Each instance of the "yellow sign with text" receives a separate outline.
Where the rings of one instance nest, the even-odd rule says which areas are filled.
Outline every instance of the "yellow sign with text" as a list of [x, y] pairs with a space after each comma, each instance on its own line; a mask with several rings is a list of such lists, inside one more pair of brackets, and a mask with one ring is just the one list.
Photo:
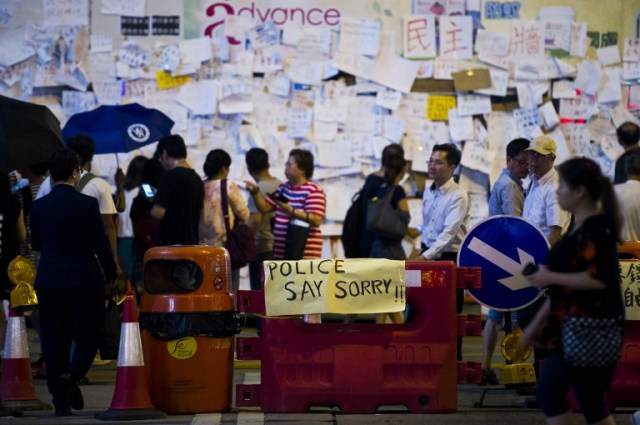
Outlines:
[[450, 96], [430, 95], [427, 101], [427, 109], [426, 118], [433, 121], [447, 121], [449, 117], [448, 113], [450, 109], [456, 109], [456, 99], [454, 96]]
[[170, 74], [166, 72], [162, 71], [156, 71], [156, 79], [158, 88], [162, 90], [180, 86], [185, 84], [190, 81], [191, 81], [191, 77], [187, 75], [178, 76], [174, 77]]
[[284, 261], [264, 261], [266, 316], [296, 315], [322, 313], [359, 314], [393, 312], [403, 311], [405, 307], [405, 261], [379, 259], [318, 259], [314, 260]]

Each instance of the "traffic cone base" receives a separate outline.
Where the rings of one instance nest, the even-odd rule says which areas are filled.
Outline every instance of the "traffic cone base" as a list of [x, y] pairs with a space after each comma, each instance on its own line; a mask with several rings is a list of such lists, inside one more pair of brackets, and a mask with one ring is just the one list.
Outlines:
[[[144, 367], [135, 367], [118, 367], [116, 374], [116, 382], [113, 399], [112, 400], [111, 409], [119, 410], [136, 409], [144, 409], [153, 406], [148, 391], [141, 391], [137, 388], [128, 387], [121, 383], [140, 382], [146, 382], [146, 376]], [[145, 384], [143, 388], [148, 388]]]
[[2, 362], [2, 374], [0, 378], [0, 392], [2, 400], [2, 405], [13, 409], [28, 410], [51, 410], [53, 406], [38, 400], [33, 384], [25, 321], [23, 314], [10, 308], [7, 323], [7, 329], [5, 341], [5, 356]]

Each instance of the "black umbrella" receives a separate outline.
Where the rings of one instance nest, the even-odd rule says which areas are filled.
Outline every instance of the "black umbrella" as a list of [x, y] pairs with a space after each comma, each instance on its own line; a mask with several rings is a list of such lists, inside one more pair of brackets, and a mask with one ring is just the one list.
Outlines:
[[0, 95], [0, 170], [7, 172], [23, 167], [47, 161], [56, 150], [65, 148], [59, 121], [46, 106], [29, 103], [6, 97]]

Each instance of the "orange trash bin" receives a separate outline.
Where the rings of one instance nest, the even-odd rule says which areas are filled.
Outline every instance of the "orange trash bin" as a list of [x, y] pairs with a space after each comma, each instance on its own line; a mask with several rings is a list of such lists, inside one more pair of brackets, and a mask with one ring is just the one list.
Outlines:
[[140, 322], [143, 353], [148, 376], [151, 400], [156, 408], [170, 414], [189, 414], [228, 411], [231, 407], [231, 394], [233, 374], [233, 336], [241, 331], [239, 315], [235, 310], [231, 286], [231, 272], [228, 252], [224, 248], [205, 246], [165, 246], [149, 249], [144, 256], [144, 290], [140, 307]]

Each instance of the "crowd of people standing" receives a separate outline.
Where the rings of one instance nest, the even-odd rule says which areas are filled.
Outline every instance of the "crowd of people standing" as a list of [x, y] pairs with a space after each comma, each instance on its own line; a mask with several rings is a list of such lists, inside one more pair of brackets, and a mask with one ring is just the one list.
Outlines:
[[[83, 405], [77, 383], [84, 377], [96, 353], [104, 311], [99, 307], [118, 274], [139, 283], [143, 252], [156, 245], [199, 245], [225, 246], [228, 230], [239, 224], [249, 224], [255, 235], [257, 259], [249, 265], [251, 289], [261, 289], [262, 261], [321, 258], [323, 242], [321, 228], [326, 210], [326, 193], [314, 179], [314, 155], [308, 150], [294, 149], [289, 152], [282, 181], [270, 174], [269, 154], [257, 147], [246, 153], [246, 166], [253, 181], [245, 181], [248, 201], [238, 184], [229, 180], [232, 157], [221, 148], [210, 151], [203, 166], [204, 181], [188, 162], [185, 141], [176, 134], [161, 139], [153, 158], [133, 157], [125, 174], [118, 169], [115, 195], [107, 182], [91, 173], [94, 148], [91, 138], [79, 134], [68, 141], [68, 149], [55, 153], [48, 165], [49, 175], [45, 180], [45, 167], [39, 164], [19, 172], [29, 178], [30, 187], [13, 195], [9, 176], [0, 172], [0, 211], [2, 246], [0, 253], [2, 299], [7, 300], [11, 286], [5, 272], [8, 262], [21, 252], [39, 262], [36, 286], [40, 299], [40, 329], [49, 387], [58, 415], [64, 416]], [[618, 130], [618, 139], [626, 151], [616, 162], [615, 188], [594, 161], [577, 157], [556, 165], [556, 142], [547, 136], [512, 140], [506, 147], [506, 166], [493, 186], [488, 199], [490, 216], [520, 216], [540, 229], [551, 246], [546, 263], [528, 277], [530, 284], [545, 291], [536, 306], [506, 315], [491, 309], [484, 328], [483, 358], [483, 384], [498, 384], [491, 361], [498, 334], [508, 316], [515, 326], [523, 326], [525, 340], [536, 347], [536, 360], [545, 359], [538, 371], [538, 399], [550, 424], [568, 423], [571, 414], [564, 397], [571, 386], [589, 423], [612, 423], [603, 395], [611, 384], [622, 339], [624, 316], [617, 259], [617, 242], [638, 239], [640, 232], [639, 200], [640, 196], [640, 130], [635, 123], [624, 123]], [[414, 259], [456, 261], [459, 246], [466, 234], [470, 213], [469, 194], [456, 182], [462, 153], [454, 144], [435, 144], [428, 162], [428, 186], [416, 193], [422, 204], [418, 227], [410, 227], [409, 197], [402, 180], [408, 170], [403, 147], [391, 143], [382, 152], [380, 168], [367, 177], [356, 201], [359, 205], [357, 257], [405, 260], [408, 254], [402, 244], [406, 236], [420, 240], [420, 248]], [[592, 335], [590, 351], [597, 359], [576, 359], [572, 345], [583, 343], [575, 330], [592, 322], [605, 323], [609, 330], [599, 343], [608, 348], [597, 352]], [[371, 204], [382, 200], [388, 202], [403, 233], [393, 236], [370, 227]], [[239, 289], [239, 269], [232, 269], [232, 291]], [[457, 313], [462, 311], [464, 293], [457, 291]], [[402, 314], [390, 316], [392, 323], [402, 323], [406, 318]], [[457, 359], [462, 360], [462, 339], [457, 340]], [[320, 315], [308, 315], [307, 322], [320, 322]], [[61, 302], [66, 306], [64, 315], [59, 314]], [[381, 314], [378, 323], [390, 319]]]

